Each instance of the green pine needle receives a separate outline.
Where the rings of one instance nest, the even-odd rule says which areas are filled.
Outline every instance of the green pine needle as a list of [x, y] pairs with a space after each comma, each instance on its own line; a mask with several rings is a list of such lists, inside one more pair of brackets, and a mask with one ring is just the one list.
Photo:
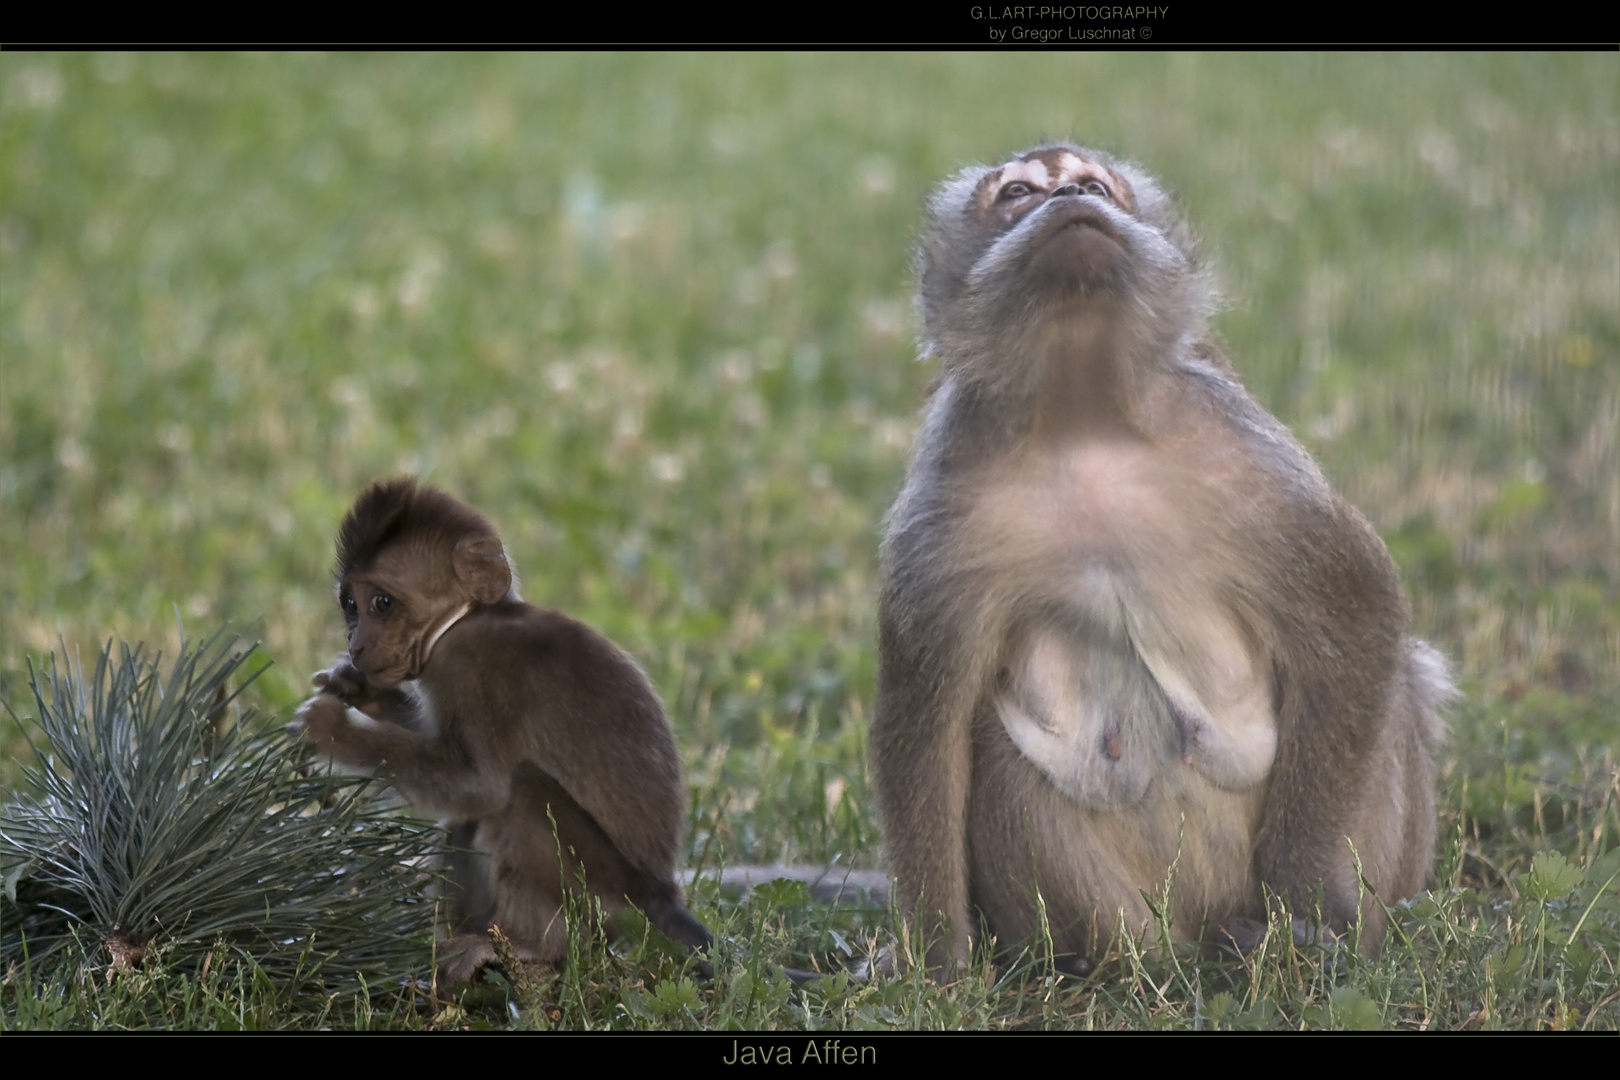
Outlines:
[[26, 961], [40, 971], [77, 941], [117, 966], [136, 964], [149, 948], [161, 948], [169, 964], [195, 963], [220, 942], [251, 959], [283, 989], [401, 979], [423, 968], [429, 959], [434, 905], [427, 896], [435, 830], [395, 816], [370, 796], [361, 780], [304, 775], [302, 748], [292, 735], [253, 726], [249, 713], [221, 723], [235, 698], [264, 668], [228, 687], [253, 650], [237, 648], [235, 635], [222, 631], [199, 646], [183, 645], [166, 678], [141, 645], [105, 646], [90, 678], [65, 655], [30, 673], [39, 729], [30, 738], [36, 763], [24, 773], [32, 790], [0, 808], [3, 924], [0, 966]]

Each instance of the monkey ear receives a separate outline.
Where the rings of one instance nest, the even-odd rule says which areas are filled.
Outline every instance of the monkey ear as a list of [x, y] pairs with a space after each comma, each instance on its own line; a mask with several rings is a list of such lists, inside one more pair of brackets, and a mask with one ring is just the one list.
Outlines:
[[471, 599], [480, 604], [492, 604], [504, 598], [512, 586], [512, 573], [500, 540], [493, 536], [465, 538], [457, 543], [453, 559], [456, 576], [466, 589]]

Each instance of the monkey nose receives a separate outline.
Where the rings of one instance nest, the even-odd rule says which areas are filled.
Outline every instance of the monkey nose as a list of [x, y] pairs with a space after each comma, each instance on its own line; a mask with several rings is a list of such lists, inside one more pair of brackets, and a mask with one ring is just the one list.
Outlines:
[[1078, 183], [1068, 183], [1057, 188], [1051, 193], [1052, 197], [1082, 194]]

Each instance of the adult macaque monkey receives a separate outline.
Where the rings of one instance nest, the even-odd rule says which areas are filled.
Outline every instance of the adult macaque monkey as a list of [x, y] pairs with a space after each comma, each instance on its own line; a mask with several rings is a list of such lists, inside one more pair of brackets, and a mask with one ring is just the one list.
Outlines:
[[1303, 447], [1245, 391], [1209, 336], [1211, 296], [1184, 226], [1152, 179], [1103, 155], [1067, 144], [1038, 148], [999, 167], [967, 169], [936, 194], [918, 259], [927, 347], [943, 364], [885, 540], [877, 706], [871, 732], [871, 761], [899, 900], [927, 941], [930, 966], [963, 963], [981, 920], [1003, 948], [1032, 943], [1043, 925], [1064, 968], [1087, 971], [1120, 926], [1137, 933], [1153, 922], [1142, 893], [1160, 895], [1173, 866], [1172, 936], [1257, 944], [1273, 896], [1337, 933], [1360, 918], [1368, 946], [1385, 934], [1383, 907], [1424, 887], [1435, 830], [1432, 759], [1444, 733], [1438, 710], [1453, 693], [1442, 657], [1409, 634], [1409, 610], [1392, 560], [1370, 525], [1333, 491]]
[[[448, 865], [456, 936], [442, 946], [444, 977], [461, 982], [495, 958], [487, 930], [499, 925], [522, 960], [559, 961], [565, 953], [564, 896], [582, 881], [608, 912], [632, 904], [666, 935], [694, 949], [707, 949], [712, 935], [682, 904], [674, 873], [684, 804], [677, 748], [659, 699], [645, 675], [621, 649], [574, 619], [524, 603], [516, 593], [511, 567], [493, 527], [474, 510], [442, 492], [407, 478], [374, 483], [362, 493], [343, 521], [337, 541], [338, 599], [348, 627], [349, 652], [314, 681], [322, 690], [300, 710], [307, 739], [345, 765], [383, 767], [411, 803], [448, 815], [453, 852]], [[349, 706], [378, 722], [354, 722]]]

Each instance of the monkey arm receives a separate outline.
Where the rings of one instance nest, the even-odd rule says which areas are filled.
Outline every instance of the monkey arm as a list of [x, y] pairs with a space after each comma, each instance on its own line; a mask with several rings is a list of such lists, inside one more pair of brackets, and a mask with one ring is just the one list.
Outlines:
[[449, 814], [460, 821], [485, 816], [499, 810], [509, 800], [510, 776], [484, 774], [469, 761], [466, 753], [452, 741], [425, 735], [391, 723], [356, 724], [347, 715], [348, 706], [334, 693], [321, 693], [300, 708], [299, 719], [307, 739], [342, 765], [385, 769], [401, 792], [414, 804]]
[[925, 942], [929, 968], [964, 966], [969, 958], [970, 932], [967, 812], [971, 774], [971, 725], [979, 683], [975, 664], [958, 662], [957, 636], [945, 622], [934, 622], [921, 632], [914, 624], [902, 630], [893, 595], [886, 595], [880, 626], [880, 664], [877, 700], [870, 736], [871, 761], [897, 897]]
[[1387, 729], [1412, 722], [1400, 693], [1410, 616], [1398, 571], [1378, 535], [1355, 509], [1332, 489], [1302, 445], [1231, 378], [1209, 367], [1191, 366], [1180, 372], [1188, 399], [1213, 401], [1226, 426], [1209, 437], [1216, 443], [1231, 439], [1255, 472], [1243, 485], [1258, 495], [1241, 538], [1250, 569], [1236, 595], [1233, 615], [1268, 643], [1272, 706], [1277, 726], [1277, 747], [1254, 840], [1254, 869], [1261, 883], [1303, 917], [1319, 912], [1340, 930], [1356, 918], [1360, 888], [1348, 838], [1355, 837], [1361, 854], [1375, 855], [1397, 841], [1405, 808], [1389, 794], [1403, 785], [1377, 762], [1378, 748]]
[[[1273, 605], [1287, 616], [1278, 627], [1279, 655], [1274, 663], [1278, 749], [1254, 850], [1260, 880], [1305, 916], [1315, 907], [1320, 889], [1323, 916], [1340, 929], [1355, 921], [1360, 889], [1349, 839], [1373, 795], [1372, 756], [1385, 726], [1401, 722], [1389, 689], [1397, 683], [1408, 618], [1396, 571], [1380, 540], [1360, 515], [1336, 496], [1316, 521], [1303, 520], [1302, 534], [1287, 539], [1292, 603]], [[1382, 808], [1376, 815], [1399, 814], [1399, 808]]]

